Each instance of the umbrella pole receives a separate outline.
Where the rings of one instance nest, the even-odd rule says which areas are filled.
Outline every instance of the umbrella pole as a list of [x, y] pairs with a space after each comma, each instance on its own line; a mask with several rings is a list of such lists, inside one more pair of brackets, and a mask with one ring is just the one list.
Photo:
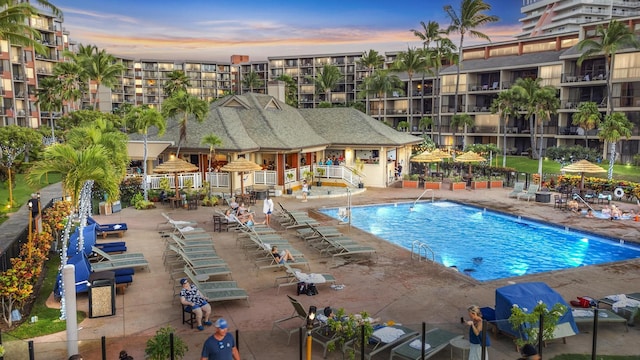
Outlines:
[[241, 196], [244, 195], [244, 183], [243, 174], [245, 173], [241, 172], [240, 171], [241, 187]]

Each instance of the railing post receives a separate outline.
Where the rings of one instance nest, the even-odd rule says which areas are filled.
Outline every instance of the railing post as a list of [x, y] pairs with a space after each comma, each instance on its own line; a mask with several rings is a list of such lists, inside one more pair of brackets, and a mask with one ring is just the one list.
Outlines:
[[102, 336], [101, 339], [101, 348], [102, 360], [106, 360], [106, 336]]

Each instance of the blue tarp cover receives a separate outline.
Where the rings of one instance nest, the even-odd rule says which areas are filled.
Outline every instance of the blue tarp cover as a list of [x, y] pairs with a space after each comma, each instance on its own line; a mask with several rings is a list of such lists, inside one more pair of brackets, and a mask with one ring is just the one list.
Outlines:
[[526, 308], [530, 313], [540, 300], [546, 304], [549, 310], [557, 303], [565, 305], [569, 309], [561, 319], [560, 317], [558, 329], [556, 332], [556, 338], [574, 335], [578, 333], [577, 327], [574, 321], [570, 307], [562, 297], [562, 296], [546, 284], [541, 282], [531, 282], [506, 286], [496, 289], [496, 302], [495, 313], [498, 329], [503, 332], [516, 337], [521, 336], [511, 326], [508, 320], [511, 314], [511, 308], [515, 303], [521, 308]]

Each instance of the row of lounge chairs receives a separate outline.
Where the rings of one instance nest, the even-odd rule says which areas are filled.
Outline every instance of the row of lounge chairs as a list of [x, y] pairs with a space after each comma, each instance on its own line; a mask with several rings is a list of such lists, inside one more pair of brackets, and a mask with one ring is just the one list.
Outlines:
[[524, 199], [529, 201], [536, 198], [536, 191], [537, 193], [540, 187], [536, 184], [530, 184], [526, 191], [524, 190], [525, 182], [517, 182], [514, 184], [514, 188], [508, 195], [509, 198], [515, 198], [519, 200]]
[[331, 226], [309, 226], [305, 228], [297, 230], [297, 234], [301, 238], [311, 247], [319, 251], [322, 255], [332, 256], [335, 262], [337, 258], [344, 258], [349, 256], [366, 255], [373, 257], [377, 257], [376, 249], [370, 246], [364, 245], [352, 238], [343, 234], [338, 228]]

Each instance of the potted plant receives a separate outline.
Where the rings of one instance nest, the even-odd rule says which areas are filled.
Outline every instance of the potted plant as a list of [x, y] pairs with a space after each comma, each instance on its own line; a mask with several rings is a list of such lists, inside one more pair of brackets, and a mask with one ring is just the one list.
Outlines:
[[402, 187], [405, 188], [418, 188], [419, 178], [418, 174], [414, 174], [408, 175], [410, 174], [404, 174], [403, 176]]
[[[186, 344], [180, 337], [175, 334], [175, 330], [170, 326], [165, 326], [156, 331], [156, 334], [147, 341], [145, 351], [146, 359], [156, 360], [183, 359], [188, 350], [188, 346]], [[173, 356], [171, 356], [170, 338], [173, 333], [173, 348], [174, 346]]]
[[537, 305], [528, 313], [526, 308], [522, 308], [514, 303], [511, 309], [511, 314], [508, 320], [514, 330], [516, 330], [520, 336], [515, 339], [516, 345], [520, 347], [528, 343], [536, 344], [538, 338], [539, 324], [541, 315], [543, 319], [542, 337], [543, 341], [552, 340], [559, 320], [568, 310], [567, 306], [557, 303], [549, 310], [544, 302], [538, 301]]
[[432, 177], [430, 176], [425, 178], [424, 187], [424, 189], [440, 190], [442, 186], [442, 183], [441, 178], [437, 177]]
[[488, 179], [489, 178], [480, 176], [481, 177], [474, 178], [471, 182], [471, 188], [475, 190], [480, 189], [487, 189], [488, 187]]
[[492, 188], [501, 188], [503, 187], [503, 183], [504, 181], [502, 177], [498, 176], [491, 176], [489, 182], [489, 187]]
[[453, 176], [448, 179], [450, 184], [450, 188], [452, 191], [459, 190], [465, 190], [466, 188], [466, 183], [462, 178], [461, 176]]
[[311, 171], [305, 171], [304, 173], [303, 171], [303, 176], [306, 181], [307, 181], [308, 185], [308, 189], [311, 190], [311, 184], [313, 180], [313, 172]]
[[291, 181], [293, 180], [294, 176], [294, 174], [290, 172], [286, 174], [286, 176], [288, 180], [288, 187], [286, 190], [287, 194], [290, 195], [292, 194]]
[[327, 335], [331, 335], [336, 341], [331, 342], [328, 346], [328, 351], [341, 350], [350, 359], [355, 359], [355, 349], [362, 347], [363, 334], [365, 345], [373, 333], [373, 328], [369, 316], [365, 311], [358, 314], [352, 314], [346, 315], [344, 309], [340, 308], [332, 317], [328, 318], [326, 328]]
[[318, 179], [316, 182], [316, 186], [320, 187], [321, 185], [322, 187], [322, 182], [321, 178], [324, 177], [325, 173], [325, 169], [320, 167], [315, 169]]

